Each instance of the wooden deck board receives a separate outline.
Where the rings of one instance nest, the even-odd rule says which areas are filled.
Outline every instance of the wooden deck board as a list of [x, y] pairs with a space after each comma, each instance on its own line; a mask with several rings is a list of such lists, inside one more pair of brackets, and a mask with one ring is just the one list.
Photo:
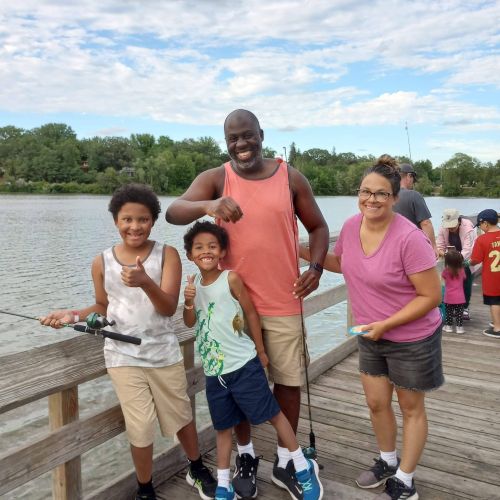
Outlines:
[[[429, 424], [429, 436], [425, 450], [417, 470], [416, 479], [420, 500], [483, 499], [500, 498], [500, 424], [498, 417], [500, 406], [500, 341], [481, 335], [489, 320], [489, 310], [482, 303], [480, 288], [476, 284], [471, 303], [471, 320], [465, 323], [466, 334], [443, 334], [444, 367], [446, 382], [444, 387], [428, 394], [426, 401]], [[320, 472], [325, 491], [324, 498], [338, 500], [360, 500], [373, 498], [382, 488], [366, 491], [356, 488], [354, 480], [361, 471], [370, 465], [378, 452], [357, 370], [357, 354], [355, 353], [312, 381], [311, 396], [313, 423], [320, 463], [325, 467]], [[253, 430], [255, 448], [262, 457], [258, 471], [259, 498], [278, 500], [291, 498], [269, 482], [275, 451], [275, 436], [273, 428], [267, 423]], [[186, 484], [183, 471], [158, 488], [160, 499], [172, 499], [193, 500], [199, 498], [196, 492]], [[308, 443], [309, 425], [304, 393], [298, 432], [301, 443]], [[207, 462], [216, 470], [215, 451], [207, 454]], [[401, 414], [396, 402], [394, 406], [399, 426], [401, 426]], [[402, 444], [398, 436], [398, 450]]]

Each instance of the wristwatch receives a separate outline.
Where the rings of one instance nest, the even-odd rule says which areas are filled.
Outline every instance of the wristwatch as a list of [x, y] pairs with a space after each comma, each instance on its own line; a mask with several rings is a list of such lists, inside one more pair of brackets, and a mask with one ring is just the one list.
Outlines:
[[321, 274], [323, 273], [323, 266], [320, 264], [316, 262], [311, 262], [309, 266], [310, 271], [311, 269], [316, 271]]

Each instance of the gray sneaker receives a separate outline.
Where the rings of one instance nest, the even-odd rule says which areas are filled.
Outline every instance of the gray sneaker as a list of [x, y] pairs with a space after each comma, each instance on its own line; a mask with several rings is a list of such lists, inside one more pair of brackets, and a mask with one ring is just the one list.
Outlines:
[[401, 481], [397, 477], [392, 477], [387, 480], [384, 492], [376, 496], [374, 500], [418, 500], [419, 496], [416, 490], [414, 481], [412, 481], [412, 486], [408, 487]]
[[253, 458], [250, 454], [244, 453], [241, 455], [236, 455], [234, 476], [233, 477], [232, 484], [238, 499], [249, 500], [257, 497], [257, 493], [256, 476], [260, 457]]
[[288, 491], [291, 497], [296, 500], [303, 500], [303, 493], [302, 488], [296, 477], [293, 460], [288, 461], [286, 468], [278, 467], [278, 458], [276, 456], [271, 477], [272, 482], [279, 487]]
[[357, 485], [361, 488], [367, 489], [370, 488], [374, 488], [386, 482], [387, 479], [396, 473], [399, 465], [399, 458], [397, 465], [393, 467], [388, 465], [381, 457], [374, 459], [375, 464], [368, 470], [361, 473], [356, 480]]

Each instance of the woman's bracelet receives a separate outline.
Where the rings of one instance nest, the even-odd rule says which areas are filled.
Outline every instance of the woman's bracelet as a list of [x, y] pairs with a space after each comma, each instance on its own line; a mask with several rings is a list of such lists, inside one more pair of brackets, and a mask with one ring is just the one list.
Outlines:
[[194, 308], [194, 304], [189, 306], [189, 305], [184, 304], [184, 309], [188, 310], [192, 310]]

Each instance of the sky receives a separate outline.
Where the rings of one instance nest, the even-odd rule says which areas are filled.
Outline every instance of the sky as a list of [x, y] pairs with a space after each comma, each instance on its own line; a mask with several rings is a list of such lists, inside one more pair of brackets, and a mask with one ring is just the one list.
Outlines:
[[223, 122], [228, 113], [241, 107], [255, 112], [265, 133], [265, 145], [284, 155], [293, 141], [301, 151], [316, 148], [366, 155], [412, 156], [412, 161], [430, 159], [436, 167], [459, 151], [490, 163], [500, 159], [500, 1], [428, 0], [317, 0], [175, 1], [87, 0], [24, 0], [0, 2], [0, 127], [10, 124], [27, 130], [53, 121], [71, 126], [79, 138], [99, 136], [130, 136], [133, 132], [166, 135], [176, 140], [211, 136], [225, 149]]

